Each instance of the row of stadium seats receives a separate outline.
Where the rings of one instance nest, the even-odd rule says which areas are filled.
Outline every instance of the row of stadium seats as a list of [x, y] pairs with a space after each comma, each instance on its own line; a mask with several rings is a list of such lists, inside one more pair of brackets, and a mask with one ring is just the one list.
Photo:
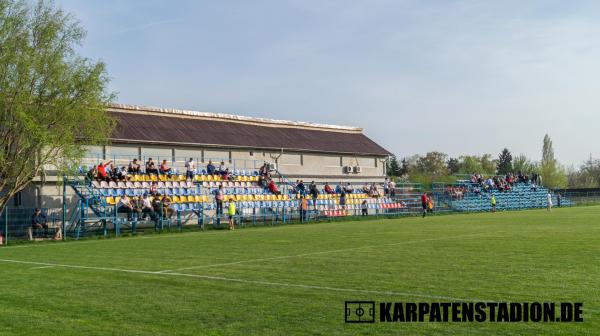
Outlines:
[[[226, 199], [232, 198], [241, 205], [251, 204], [255, 207], [262, 207], [262, 206], [271, 207], [271, 202], [286, 202], [284, 206], [298, 207], [299, 200], [290, 200], [289, 195], [254, 195], [254, 198], [250, 195], [230, 195]], [[206, 203], [210, 205], [215, 205], [214, 198], [204, 195], [198, 195], [182, 196], [175, 195], [170, 196], [172, 204], [187, 203]], [[399, 208], [404, 205], [400, 202], [396, 202], [389, 198], [376, 199], [370, 198], [365, 200], [367, 200], [368, 208], [376, 209]], [[316, 206], [339, 206], [339, 200], [329, 199], [316, 200]], [[108, 196], [104, 199], [108, 205], [116, 205], [120, 200], [121, 196]], [[347, 200], [346, 207], [357, 206], [359, 209], [363, 200], [361, 199]], [[312, 198], [307, 201], [309, 207], [314, 207]], [[226, 200], [224, 203], [228, 203]], [[260, 203], [260, 206], [256, 205]]]
[[[150, 174], [152, 175], [142, 174], [137, 174], [133, 175], [130, 175], [130, 181], [139, 182], [160, 182], [158, 181], [166, 182], [187, 181], [186, 175], [182, 174], [164, 175], [158, 175]], [[212, 181], [225, 181], [222, 175], [194, 175], [193, 181], [197, 182]], [[232, 175], [230, 181], [247, 182], [255, 182], [259, 180], [259, 176], [255, 175]]]
[[[547, 207], [547, 198], [548, 190], [543, 187], [537, 187], [534, 191], [529, 184], [515, 184], [512, 191], [508, 192], [502, 192], [494, 191], [493, 194], [496, 198], [496, 208], [499, 210], [516, 210], [523, 209]], [[491, 202], [491, 197], [492, 193], [479, 193], [467, 192], [463, 199], [452, 201], [452, 206], [455, 210], [462, 211], [489, 211], [492, 209]], [[575, 204], [566, 198], [561, 198], [561, 205], [568, 206]], [[553, 203], [556, 206], [558, 202], [556, 195], [551, 195]]]
[[[96, 188], [101, 189], [106, 188], [117, 189], [115, 188], [124, 189], [149, 189], [151, 186], [151, 182], [142, 181], [144, 182], [136, 181], [135, 182], [129, 181], [110, 182], [102, 181], [92, 181], [92, 185]], [[195, 188], [196, 186], [193, 182], [184, 180], [180, 182], [176, 181], [168, 181], [166, 182], [160, 181], [155, 184], [159, 188]]]

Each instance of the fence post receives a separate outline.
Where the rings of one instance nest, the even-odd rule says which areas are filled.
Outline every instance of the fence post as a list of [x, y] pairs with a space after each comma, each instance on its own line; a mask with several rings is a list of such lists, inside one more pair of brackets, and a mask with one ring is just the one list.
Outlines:
[[61, 227], [62, 233], [62, 240], [65, 240], [66, 234], [66, 208], [67, 210], [66, 201], [66, 194], [67, 186], [66, 188], [67, 180], [66, 176], [63, 176], [63, 199], [62, 228]]
[[9, 240], [8, 237], [8, 208], [5, 207], [4, 209], [5, 223], [5, 233], [4, 231], [5, 239], [5, 245], [8, 245]]

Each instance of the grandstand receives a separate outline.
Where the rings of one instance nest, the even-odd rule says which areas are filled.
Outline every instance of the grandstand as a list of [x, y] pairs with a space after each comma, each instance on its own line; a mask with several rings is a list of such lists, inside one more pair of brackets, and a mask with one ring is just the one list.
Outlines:
[[[204, 230], [206, 223], [216, 228], [225, 222], [225, 216], [216, 212], [216, 203], [214, 195], [218, 186], [222, 186], [225, 197], [224, 207], [227, 207], [229, 198], [236, 202], [237, 214], [234, 219], [238, 225], [275, 224], [301, 220], [300, 199], [306, 197], [309, 209], [303, 220], [310, 221], [362, 215], [363, 202], [366, 202], [366, 215], [383, 216], [390, 216], [412, 214], [419, 211], [418, 197], [420, 190], [420, 184], [399, 185], [399, 193], [395, 198], [383, 196], [373, 197], [359, 190], [346, 194], [345, 206], [340, 204], [341, 194], [327, 194], [320, 183], [318, 196], [314, 201], [310, 195], [302, 195], [289, 186], [283, 189], [283, 193], [277, 195], [258, 185], [259, 176], [257, 171], [251, 172], [241, 172], [230, 180], [222, 180], [221, 175], [213, 175], [202, 172], [190, 180], [184, 175], [133, 175], [130, 181], [111, 182], [92, 180], [85, 177], [68, 180], [67, 184], [79, 195], [76, 211], [72, 212], [65, 229], [67, 236], [78, 237], [84, 235], [101, 233], [106, 234], [111, 231], [118, 235], [124, 230], [134, 232], [142, 226], [153, 227], [157, 230], [176, 228], [180, 229], [187, 224], [198, 224]], [[135, 197], [150, 195], [152, 185], [158, 194], [169, 196], [172, 202], [170, 206], [176, 213], [171, 219], [159, 215], [155, 220], [146, 220], [118, 212], [117, 204], [122, 196]]]
[[[559, 204], [557, 196], [546, 188], [541, 186], [534, 186], [529, 183], [515, 183], [510, 191], [501, 191], [495, 190], [483, 191], [480, 184], [465, 180], [450, 184], [446, 183], [434, 183], [433, 187], [433, 191], [438, 201], [445, 204], [454, 211], [467, 212], [492, 211], [491, 198], [493, 194], [496, 199], [496, 210], [517, 210], [537, 208], [544, 208], [548, 206], [547, 195], [551, 192], [553, 205], [556, 206]], [[570, 206], [575, 204], [571, 200], [563, 197], [560, 202], [560, 206]], [[452, 192], [457, 189], [459, 192]]]

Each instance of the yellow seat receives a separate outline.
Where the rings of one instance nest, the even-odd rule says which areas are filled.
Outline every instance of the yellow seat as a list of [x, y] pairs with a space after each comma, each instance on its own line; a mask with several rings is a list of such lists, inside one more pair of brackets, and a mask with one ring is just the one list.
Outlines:
[[106, 203], [109, 205], [115, 205], [115, 201], [113, 197], [106, 197]]
[[114, 202], [116, 202], [113, 204], [116, 204], [120, 201], [121, 197], [118, 196], [114, 198]]
[[158, 181], [158, 177], [155, 175], [150, 175], [150, 178], [152, 182], [156, 182]]
[[171, 199], [173, 203], [179, 203], [180, 201], [180, 200], [179, 196], [172, 196]]

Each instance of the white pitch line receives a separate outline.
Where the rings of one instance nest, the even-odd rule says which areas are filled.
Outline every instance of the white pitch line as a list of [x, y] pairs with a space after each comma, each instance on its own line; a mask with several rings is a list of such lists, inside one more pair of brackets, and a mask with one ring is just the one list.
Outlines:
[[57, 266], [49, 265], [47, 266], [42, 266], [30, 268], [33, 270], [34, 269], [42, 269], [53, 268]]
[[[113, 268], [86, 266], [27, 261], [4, 259], [0, 259], [0, 262], [36, 265], [71, 268], [76, 269], [81, 269], [132, 273], [165, 276], [173, 276], [193, 278], [208, 280], [215, 280], [267, 286], [294, 288], [327, 291], [382, 295], [413, 297], [423, 298], [435, 300], [442, 300], [472, 302], [494, 302], [498, 300], [458, 298], [449, 296], [391, 291], [384, 291], [323, 286], [299, 284], [275, 282], [258, 280], [253, 280], [234, 278], [193, 274], [177, 273], [161, 273], [150, 271]], [[586, 312], [600, 313], [600, 310], [585, 308]], [[504, 299], [497, 302], [510, 302]]]
[[293, 255], [289, 255], [254, 259], [223, 263], [203, 265], [158, 271], [157, 273], [165, 273], [182, 271], [186, 270], [208, 268], [234, 265], [257, 262], [296, 258], [333, 253], [352, 251], [371, 248], [378, 248], [384, 246], [393, 246], [411, 244], [432, 241], [449, 240], [453, 240], [455, 239], [490, 235], [503, 232], [504, 231], [497, 231], [495, 232], [491, 232], [470, 234], [446, 237], [425, 239], [375, 245], [370, 245], [341, 249], [322, 251], [305, 253]]
[[460, 301], [479, 301], [479, 300], [456, 298], [448, 296], [413, 293], [390, 291], [383, 291], [360, 289], [355, 289], [335, 287], [286, 283], [257, 280], [253, 280], [215, 276], [193, 274], [177, 273], [162, 273], [150, 271], [102, 267], [62, 264], [39, 262], [4, 259], [0, 259], [0, 262], [33, 265], [42, 265], [42, 267], [60, 267], [78, 269], [106, 271], [143, 274], [165, 276], [174, 276], [194, 278], [209, 280], [215, 280], [269, 286], [309, 289], [342, 292], [362, 293], [369, 294], [402, 296], [449, 300]]

